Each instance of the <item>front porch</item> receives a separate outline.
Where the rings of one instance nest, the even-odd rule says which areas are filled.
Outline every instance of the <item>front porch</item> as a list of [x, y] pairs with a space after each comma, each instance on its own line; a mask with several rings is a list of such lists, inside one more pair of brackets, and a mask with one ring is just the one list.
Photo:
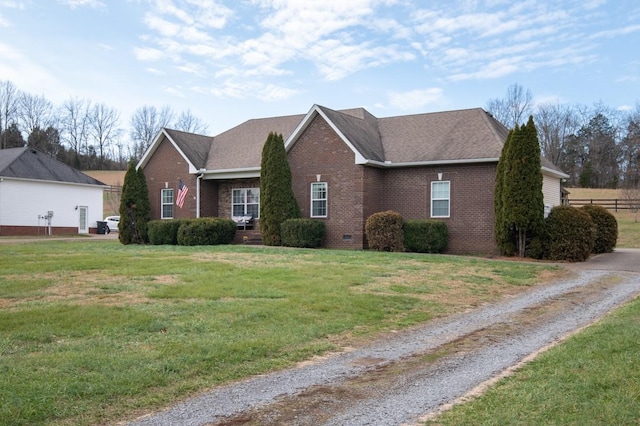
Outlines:
[[257, 227], [254, 229], [246, 229], [238, 228], [234, 237], [233, 244], [261, 245], [262, 245], [262, 240], [260, 231]]

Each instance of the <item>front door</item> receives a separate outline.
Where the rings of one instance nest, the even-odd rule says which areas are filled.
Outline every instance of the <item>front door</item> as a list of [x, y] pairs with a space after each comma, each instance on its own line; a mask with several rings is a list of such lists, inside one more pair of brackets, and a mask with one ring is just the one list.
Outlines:
[[79, 209], [79, 225], [78, 232], [81, 234], [86, 234], [89, 232], [88, 223], [88, 207], [84, 206], [79, 206], [78, 211]]

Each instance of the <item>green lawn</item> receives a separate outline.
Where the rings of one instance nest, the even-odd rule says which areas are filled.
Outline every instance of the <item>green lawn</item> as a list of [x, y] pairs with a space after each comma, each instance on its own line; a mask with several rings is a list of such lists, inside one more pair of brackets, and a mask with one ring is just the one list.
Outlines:
[[112, 423], [197, 393], [218, 384], [280, 368], [345, 345], [353, 345], [382, 332], [405, 327], [485, 303], [565, 273], [560, 269], [546, 265], [448, 256], [328, 250], [310, 250], [240, 246], [192, 247], [120, 245], [117, 241], [78, 240], [0, 245], [0, 424], [23, 425], [53, 424], [58, 425]]
[[640, 424], [640, 300], [636, 300], [608, 317], [602, 322], [571, 338], [565, 343], [545, 353], [519, 371], [513, 376], [501, 381], [476, 400], [456, 407], [433, 421], [427, 422], [428, 425], [634, 425]]

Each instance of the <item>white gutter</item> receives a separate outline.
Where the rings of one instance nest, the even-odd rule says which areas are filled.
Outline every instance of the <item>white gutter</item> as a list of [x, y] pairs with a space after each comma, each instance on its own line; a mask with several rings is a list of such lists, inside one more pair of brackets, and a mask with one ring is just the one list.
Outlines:
[[250, 168], [224, 169], [225, 170], [206, 170], [206, 180], [238, 179], [239, 178], [260, 178], [260, 167], [252, 167]]
[[552, 169], [542, 166], [542, 171], [547, 173], [547, 174], [558, 178], [565, 179], [569, 178], [569, 175], [557, 170]]
[[372, 160], [367, 160], [363, 162], [357, 163], [358, 164], [375, 166], [385, 168], [413, 167], [422, 166], [448, 165], [463, 164], [470, 164], [481, 163], [498, 162], [500, 158], [482, 158], [480, 159], [472, 159], [450, 160], [420, 161], [422, 162], [400, 162], [394, 163], [390, 161], [384, 161], [384, 162]]
[[2, 177], [2, 179], [17, 181], [44, 183], [42, 182], [48, 183], [66, 185], [80, 186], [87, 187], [100, 187], [103, 191], [108, 189], [111, 185], [101, 184], [102, 185], [97, 184], [93, 184], [73, 182], [63, 181], [50, 180], [38, 179], [26, 178], [6, 177]]

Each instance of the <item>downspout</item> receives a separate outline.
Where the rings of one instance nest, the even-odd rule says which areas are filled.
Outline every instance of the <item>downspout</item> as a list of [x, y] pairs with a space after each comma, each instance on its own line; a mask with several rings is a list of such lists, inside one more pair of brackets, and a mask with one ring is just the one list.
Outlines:
[[197, 183], [196, 188], [196, 218], [200, 218], [200, 194], [201, 180], [204, 175], [204, 172], [207, 170], [203, 168], [199, 169], [196, 182]]

